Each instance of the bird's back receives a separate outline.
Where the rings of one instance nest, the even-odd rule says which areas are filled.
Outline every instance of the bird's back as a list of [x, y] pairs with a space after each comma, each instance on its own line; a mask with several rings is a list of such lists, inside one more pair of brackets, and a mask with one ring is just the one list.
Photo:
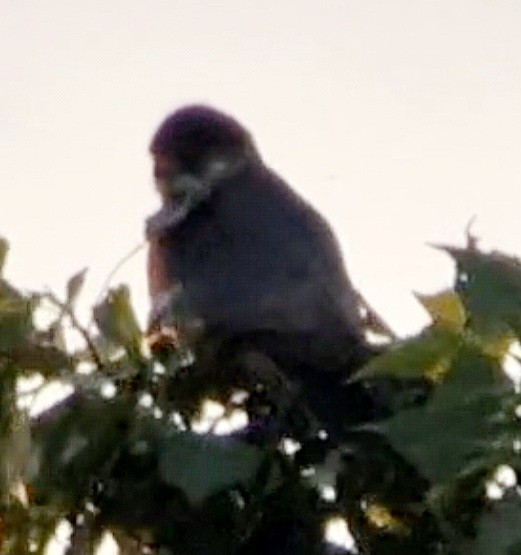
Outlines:
[[330, 228], [317, 213], [272, 172], [253, 163], [236, 175], [219, 183], [210, 198], [196, 209], [166, 238], [160, 240], [159, 248], [171, 281], [180, 282], [190, 307], [211, 328], [217, 327], [232, 333], [247, 330], [264, 330], [316, 334], [333, 338], [343, 336], [348, 331], [354, 335], [359, 333], [360, 324], [356, 306], [356, 296], [345, 271], [339, 248]]

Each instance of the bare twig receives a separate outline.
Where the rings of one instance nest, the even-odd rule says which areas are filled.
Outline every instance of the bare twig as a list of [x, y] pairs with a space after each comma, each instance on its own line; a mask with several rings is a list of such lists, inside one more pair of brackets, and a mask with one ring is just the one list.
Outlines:
[[61, 309], [63, 313], [69, 317], [72, 325], [82, 336], [91, 354], [93, 360], [98, 367], [98, 368], [102, 368], [104, 365], [95, 345], [94, 344], [86, 328], [82, 326], [69, 306], [56, 297], [56, 296], [52, 291], [48, 291], [45, 296], [53, 303]]
[[474, 224], [476, 219], [476, 215], [473, 215], [470, 219], [465, 228], [465, 234], [467, 242], [467, 250], [476, 250], [479, 239], [476, 235], [472, 233], [472, 227]]
[[129, 260], [142, 249], [146, 246], [147, 242], [148, 241], [144, 241], [139, 244], [133, 248], [125, 255], [121, 258], [110, 272], [101, 287], [97, 297], [96, 304], [100, 302], [103, 294], [108, 288], [114, 276], [127, 261]]

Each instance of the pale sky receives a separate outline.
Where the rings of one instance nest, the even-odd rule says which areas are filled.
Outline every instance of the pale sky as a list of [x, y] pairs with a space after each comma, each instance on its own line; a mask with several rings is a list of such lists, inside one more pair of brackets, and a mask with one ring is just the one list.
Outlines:
[[[463, 244], [465, 224], [475, 215], [474, 232], [483, 238], [483, 245], [521, 255], [520, 213], [521, 155], [521, 2], [517, 0], [227, 0], [223, 1], [169, 0], [0, 0], [0, 233], [10, 239], [12, 250], [5, 273], [15, 284], [33, 289], [48, 285], [61, 293], [67, 277], [87, 265], [90, 269], [83, 307], [91, 305], [105, 277], [124, 254], [143, 240], [143, 219], [157, 207], [147, 148], [153, 130], [167, 113], [188, 102], [204, 101], [237, 117], [253, 134], [266, 163], [277, 170], [328, 218], [341, 240], [352, 281], [399, 333], [415, 332], [427, 319], [411, 292], [431, 293], [450, 284], [453, 272], [448, 257], [428, 247], [427, 243]], [[118, 273], [114, 282], [129, 282], [143, 322], [147, 311], [144, 250]]]

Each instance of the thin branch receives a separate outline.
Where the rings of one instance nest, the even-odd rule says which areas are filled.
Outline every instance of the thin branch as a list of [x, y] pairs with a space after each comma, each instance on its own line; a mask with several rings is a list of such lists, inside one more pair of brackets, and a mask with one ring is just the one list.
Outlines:
[[87, 346], [96, 365], [100, 368], [104, 366], [103, 362], [86, 328], [80, 324], [71, 308], [67, 304], [60, 301], [52, 291], [48, 291], [46, 294], [47, 298], [62, 310], [70, 319], [72, 325], [82, 336]]
[[470, 219], [466, 226], [465, 230], [465, 234], [467, 243], [467, 250], [476, 250], [478, 243], [479, 239], [476, 235], [472, 233], [472, 228], [476, 220], [476, 215], [473, 215]]
[[103, 294], [108, 288], [114, 276], [127, 261], [129, 260], [142, 249], [146, 246], [147, 242], [148, 241], [144, 241], [139, 244], [133, 248], [125, 255], [121, 258], [110, 272], [101, 287], [97, 297], [96, 304], [100, 302]]

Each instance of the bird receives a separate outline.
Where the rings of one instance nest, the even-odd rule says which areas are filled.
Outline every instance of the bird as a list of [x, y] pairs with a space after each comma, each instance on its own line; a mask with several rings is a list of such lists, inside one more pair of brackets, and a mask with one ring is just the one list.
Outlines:
[[196, 104], [183, 107], [168, 115], [155, 131], [150, 144], [155, 184], [161, 200], [161, 208], [146, 220], [146, 236], [149, 242], [148, 279], [151, 302], [150, 325], [174, 324], [189, 334], [191, 325], [204, 339], [218, 341], [220, 356], [246, 349], [255, 350], [284, 368], [290, 376], [306, 383], [307, 388], [327, 410], [327, 400], [320, 391], [324, 383], [329, 390], [375, 354], [375, 350], [364, 338], [359, 295], [349, 278], [338, 241], [326, 220], [273, 170], [264, 162], [251, 134], [237, 119], [210, 106]]

